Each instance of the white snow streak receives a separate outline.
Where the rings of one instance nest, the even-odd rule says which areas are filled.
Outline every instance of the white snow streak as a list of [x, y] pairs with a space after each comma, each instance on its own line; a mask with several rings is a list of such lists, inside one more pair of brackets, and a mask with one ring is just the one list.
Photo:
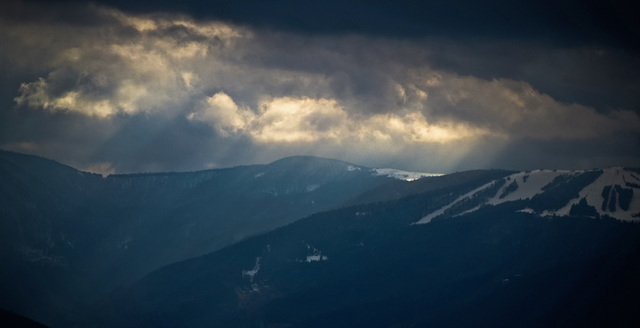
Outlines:
[[[573, 205], [579, 203], [582, 198], [586, 200], [588, 205], [595, 207], [600, 215], [608, 215], [620, 220], [633, 221], [640, 221], [640, 217], [633, 217], [640, 213], [640, 189], [633, 185], [627, 185], [628, 182], [636, 185], [640, 184], [640, 178], [636, 173], [619, 168], [604, 169], [602, 175], [579, 192], [579, 197], [573, 199], [560, 209], [555, 211], [546, 210], [539, 214], [543, 216], [568, 216]], [[560, 175], [577, 175], [586, 172], [582, 170], [578, 171], [554, 170], [537, 170], [529, 172], [521, 172], [505, 177], [506, 182], [494, 195], [485, 202], [469, 210], [456, 214], [456, 216], [462, 215], [476, 211], [484, 205], [497, 205], [507, 202], [521, 200], [530, 200], [535, 196], [544, 192], [543, 188], [549, 184]], [[616, 185], [628, 189], [633, 189], [633, 195], [627, 211], [619, 207], [619, 196], [615, 211], [611, 212], [608, 208], [602, 209], [603, 200], [602, 191], [607, 185], [614, 189]], [[492, 186], [497, 181], [493, 181], [459, 197], [454, 201], [422, 218], [416, 224], [429, 223], [433, 218], [438, 217], [457, 204]], [[506, 190], [513, 182], [517, 183], [517, 189], [505, 194]], [[529, 207], [518, 211], [533, 214], [534, 210]], [[499, 197], [504, 194], [503, 198]]]
[[460, 202], [471, 197], [473, 195], [489, 187], [495, 183], [495, 181], [492, 181], [461, 196], [449, 204], [435, 211], [419, 220], [416, 224], [421, 224], [428, 223], [434, 218], [443, 214], [444, 212]]
[[373, 169], [375, 176], [385, 176], [401, 180], [409, 181], [413, 181], [425, 177], [440, 176], [444, 174], [430, 173], [412, 172], [400, 170], [389, 168], [379, 168], [377, 169]]
[[255, 264], [252, 270], [247, 270], [249, 271], [243, 270], [242, 271], [242, 277], [248, 276], [251, 282], [253, 282], [254, 278], [254, 277], [258, 272], [260, 268], [260, 262], [261, 258], [257, 256]]
[[[531, 172], [521, 172], [511, 175], [506, 178], [506, 182], [500, 189], [493, 198], [489, 199], [487, 203], [491, 205], [496, 205], [510, 201], [531, 199], [534, 196], [543, 192], [543, 188], [550, 183], [557, 177], [563, 174], [568, 174], [572, 173], [571, 171], [549, 170], [536, 170]], [[518, 185], [518, 189], [510, 193], [503, 198], [498, 198], [503, 194], [505, 190], [514, 180]]]
[[[640, 212], [640, 189], [631, 186], [627, 186], [626, 182], [637, 183], [637, 179], [634, 176], [635, 174], [622, 168], [610, 168], [604, 170], [602, 175], [596, 179], [593, 183], [582, 189], [579, 193], [579, 197], [573, 199], [563, 207], [555, 212], [549, 213], [559, 216], [565, 216], [569, 215], [570, 210], [573, 205], [578, 203], [582, 198], [586, 199], [588, 205], [595, 207], [600, 215], [608, 215], [619, 220], [630, 221], [638, 221], [640, 218], [631, 216]], [[616, 205], [616, 212], [610, 212], [607, 207], [603, 212], [602, 207], [603, 199], [602, 194], [603, 188], [610, 185], [613, 189], [615, 185], [619, 185], [624, 188], [633, 189], [633, 196], [629, 205], [628, 211], [625, 211]]]

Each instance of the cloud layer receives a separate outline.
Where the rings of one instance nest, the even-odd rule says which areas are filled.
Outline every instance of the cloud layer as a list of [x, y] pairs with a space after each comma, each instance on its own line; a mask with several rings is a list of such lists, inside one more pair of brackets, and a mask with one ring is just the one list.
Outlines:
[[[621, 108], [598, 108], [583, 104], [560, 102], [527, 82], [503, 77], [485, 78], [461, 74], [433, 61], [436, 53], [445, 43], [441, 40], [398, 40], [368, 36], [313, 36], [256, 29], [215, 21], [199, 21], [184, 15], [158, 14], [132, 15], [106, 7], [88, 6], [78, 11], [98, 19], [90, 25], [58, 21], [0, 20], [0, 40], [4, 45], [0, 58], [11, 66], [16, 78], [25, 78], [17, 87], [11, 103], [5, 103], [5, 118], [22, 118], [36, 129], [31, 133], [7, 132], [2, 135], [0, 147], [41, 154], [87, 169], [106, 168], [110, 171], [179, 170], [271, 161], [278, 157], [300, 153], [334, 157], [370, 165], [395, 165], [401, 168], [446, 172], [461, 168], [494, 166], [496, 157], [505, 160], [502, 167], [513, 166], [501, 152], [517, 145], [569, 142], [584, 150], [563, 162], [565, 166], [586, 166], [614, 162], [625, 154], [592, 160], [600, 155], [590, 153], [588, 144], [624, 143], [632, 147], [638, 144], [640, 121], [637, 111]], [[621, 166], [640, 162], [637, 157], [629, 156]], [[51, 132], [37, 130], [47, 121]], [[542, 158], [535, 166], [550, 163]]]

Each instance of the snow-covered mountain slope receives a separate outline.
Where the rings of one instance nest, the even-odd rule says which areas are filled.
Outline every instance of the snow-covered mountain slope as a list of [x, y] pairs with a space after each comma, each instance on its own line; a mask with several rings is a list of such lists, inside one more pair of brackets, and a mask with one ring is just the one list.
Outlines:
[[463, 215], [477, 210], [485, 206], [495, 206], [506, 203], [519, 201], [525, 204], [519, 211], [537, 214], [543, 216], [564, 216], [575, 215], [596, 217], [601, 216], [607, 216], [626, 221], [640, 221], [640, 173], [636, 170], [620, 168], [610, 168], [602, 170], [578, 170], [574, 171], [558, 170], [539, 170], [515, 173], [502, 179], [495, 180], [461, 196], [445, 206], [423, 217], [417, 224], [427, 223], [438, 217]]
[[600, 215], [608, 215], [621, 220], [632, 220], [636, 221], [640, 220], [640, 173], [636, 171], [631, 171], [620, 168], [605, 169], [602, 175], [591, 184], [580, 191], [579, 198], [574, 198], [564, 207], [552, 214], [559, 215], [568, 215], [572, 207], [578, 205], [581, 200], [585, 199], [587, 204], [593, 206]]

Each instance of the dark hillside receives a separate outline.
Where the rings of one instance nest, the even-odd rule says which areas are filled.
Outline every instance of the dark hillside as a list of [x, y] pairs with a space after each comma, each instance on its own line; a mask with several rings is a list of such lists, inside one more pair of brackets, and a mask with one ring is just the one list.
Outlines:
[[464, 327], [597, 327], [610, 324], [620, 327], [633, 327], [640, 323], [636, 315], [640, 285], [635, 278], [640, 274], [640, 225], [607, 219], [569, 218], [545, 219], [525, 213], [514, 213], [523, 204], [511, 203], [496, 207], [488, 207], [471, 214], [421, 225], [410, 224], [447, 200], [441, 196], [457, 192], [440, 190], [391, 202], [354, 207], [318, 214], [267, 234], [252, 238], [212, 254], [163, 268], [97, 306], [81, 325], [144, 327], [205, 327], [215, 325], [230, 327], [422, 327], [429, 326]]

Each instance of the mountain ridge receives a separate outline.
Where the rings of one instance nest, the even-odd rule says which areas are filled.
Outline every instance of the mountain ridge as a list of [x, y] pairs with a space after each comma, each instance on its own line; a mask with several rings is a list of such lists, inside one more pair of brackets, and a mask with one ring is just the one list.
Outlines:
[[[390, 177], [374, 176], [368, 169], [352, 170], [354, 164], [333, 160], [308, 157], [289, 158], [272, 164], [247, 166], [191, 172], [149, 173], [103, 176], [76, 170], [71, 167], [39, 157], [0, 150], [0, 231], [0, 257], [6, 265], [0, 268], [0, 290], [6, 290], [0, 300], [0, 306], [24, 314], [45, 323], [56, 322], [56, 312], [64, 312], [63, 308], [97, 297], [120, 285], [130, 283], [152, 270], [173, 262], [205, 254], [253, 235], [265, 232], [316, 212], [336, 207], [369, 189], [396, 181]], [[31, 297], [52, 301], [50, 306], [34, 306]], [[25, 289], [35, 289], [32, 297], [21, 293]]]
[[[286, 304], [298, 297], [286, 291], [321, 293], [309, 282], [329, 283], [306, 269], [330, 267], [358, 263], [368, 270], [400, 274], [376, 263], [383, 258], [406, 258], [403, 252], [415, 254], [413, 240], [428, 243], [446, 255], [447, 242], [429, 231], [430, 242], [418, 232], [443, 229], [456, 241], [455, 228], [479, 239], [478, 231], [460, 225], [460, 221], [488, 233], [483, 240], [492, 241], [491, 229], [497, 229], [497, 240], [511, 240], [503, 226], [514, 224], [513, 229], [553, 239], [571, 224], [555, 224], [549, 236], [535, 220], [591, 219], [594, 223], [577, 225], [594, 233], [601, 227], [619, 232], [602, 232], [602, 252], [608, 252], [609, 238], [621, 232], [605, 223], [614, 218], [631, 221], [640, 204], [640, 174], [634, 169], [615, 168], [599, 170], [537, 170], [525, 172], [498, 170], [477, 170], [420, 178], [420, 173], [374, 169], [342, 161], [308, 156], [292, 156], [270, 163], [200, 171], [101, 175], [83, 172], [47, 159], [0, 151], [0, 258], [5, 264], [0, 270], [0, 306], [51, 326], [98, 325], [90, 320], [110, 322], [101, 308], [113, 309], [112, 315], [123, 315], [121, 324], [157, 326], [161, 322], [133, 321], [137, 313], [156, 313], [158, 304], [140, 293], [141, 282], [165, 301], [166, 269], [190, 272], [184, 279], [203, 275], [198, 268], [223, 266], [213, 275], [236, 289], [218, 286], [221, 297], [206, 294], [218, 304], [236, 304], [258, 322], [278, 323], [261, 315]], [[349, 317], [348, 307], [361, 315], [361, 297], [345, 295], [345, 303], [323, 313]], [[374, 279], [386, 292], [364, 292], [386, 306], [390, 285], [385, 287], [382, 275]], [[278, 288], [262, 278], [275, 269], [291, 281], [281, 281]], [[163, 318], [180, 324], [188, 310], [176, 308]], [[620, 248], [632, 259], [636, 242], [622, 238]], [[278, 239], [256, 246], [255, 241], [275, 238], [287, 239], [287, 247], [277, 250]], [[301, 314], [293, 325], [308, 326], [314, 319]], [[598, 263], [588, 252], [580, 255], [589, 267]], [[147, 283], [151, 277], [164, 277], [160, 286]], [[195, 279], [189, 293], [198, 293], [200, 281]], [[495, 254], [510, 254], [509, 244]], [[97, 308], [87, 309], [83, 305], [97, 301]], [[210, 263], [222, 257], [231, 256], [223, 263]], [[552, 270], [558, 268], [535, 255]], [[589, 236], [578, 233], [575, 237], [584, 241]], [[403, 295], [413, 300], [420, 296], [410, 293]], [[227, 316], [229, 326], [240, 324]], [[414, 260], [393, 265], [415, 265]], [[558, 243], [554, 252], [566, 252]], [[287, 285], [300, 277], [297, 287]], [[360, 269], [343, 267], [354, 274]], [[345, 285], [335, 276], [332, 283]], [[270, 259], [269, 251], [281, 254]], [[467, 279], [483, 281], [478, 275]], [[130, 307], [114, 305], [114, 300]], [[474, 252], [464, 247], [458, 251]], [[469, 218], [481, 218], [477, 223]]]

